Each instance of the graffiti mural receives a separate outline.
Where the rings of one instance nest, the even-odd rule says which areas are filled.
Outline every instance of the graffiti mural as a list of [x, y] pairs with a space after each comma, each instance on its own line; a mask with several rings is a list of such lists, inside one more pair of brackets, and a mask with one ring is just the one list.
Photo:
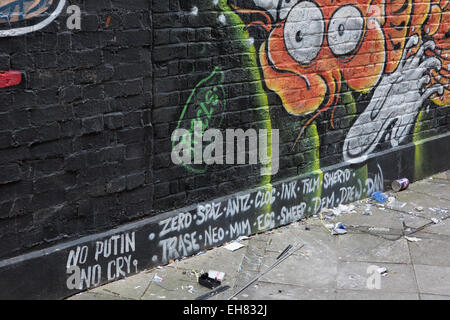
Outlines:
[[[39, 30], [45, 27], [55, 20], [60, 14], [65, 6], [66, 0], [0, 0], [0, 38], [19, 36]], [[22, 79], [22, 75], [20, 71], [14, 70], [9, 71], [0, 71], [0, 88], [10, 87], [21, 84]], [[36, 22], [30, 26], [20, 27], [14, 27], [13, 25], [31, 19], [37, 20]], [[53, 12], [47, 14], [47, 12], [52, 10], [53, 7]]]
[[[177, 125], [177, 129], [181, 129], [184, 121], [186, 129], [189, 131], [189, 135], [195, 132], [195, 121], [201, 122], [202, 126], [201, 130], [203, 134], [209, 128], [220, 128], [226, 108], [226, 94], [223, 87], [224, 75], [220, 68], [216, 67], [208, 77], [199, 82], [189, 97], [184, 107]], [[184, 167], [190, 171], [197, 173], [202, 173], [207, 171], [207, 165], [190, 165], [182, 163]], [[195, 150], [195, 144], [196, 140], [192, 138], [192, 144], [188, 142], [186, 137], [182, 137], [182, 144], [188, 144], [188, 148]], [[190, 136], [188, 141], [191, 141]]]
[[335, 109], [344, 88], [348, 88], [353, 92], [371, 97], [369, 102], [350, 130], [345, 140], [343, 152], [344, 160], [356, 163], [364, 161], [375, 149], [384, 137], [394, 147], [408, 139], [418, 114], [427, 100], [438, 106], [448, 106], [450, 102], [448, 54], [450, 50], [449, 30], [450, 14], [448, 0], [415, 1], [411, 0], [391, 1], [365, 1], [357, 0], [341, 1], [325, 0], [311, 1], [265, 0], [235, 1], [230, 0], [229, 4], [243, 19], [248, 28], [258, 28], [267, 34], [258, 51], [259, 61], [267, 88], [278, 95], [286, 111], [292, 115], [306, 117], [306, 121], [294, 144], [298, 143], [307, 127], [322, 113], [331, 109], [330, 119], [332, 128]]
[[[5, 24], [10, 28], [0, 29], [0, 37], [5, 37], [18, 36], [39, 30], [45, 27], [55, 20], [61, 13], [66, 3], [66, 0], [0, 0], [0, 24]], [[12, 24], [31, 19], [36, 19], [35, 23], [29, 26], [23, 27], [11, 27]]]

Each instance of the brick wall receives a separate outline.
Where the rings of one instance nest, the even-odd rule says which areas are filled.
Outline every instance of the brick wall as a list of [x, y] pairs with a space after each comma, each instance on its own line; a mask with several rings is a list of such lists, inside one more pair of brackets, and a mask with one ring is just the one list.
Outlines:
[[[21, 36], [0, 38], [0, 70], [19, 70], [23, 76], [20, 85], [0, 88], [0, 259], [115, 227], [127, 222], [278, 181], [346, 161], [362, 167], [365, 158], [383, 150], [394, 152], [398, 146], [449, 132], [448, 49], [448, 3], [425, 3], [397, 7], [397, 3], [368, 7], [356, 1], [322, 1], [303, 3], [249, 0], [136, 0], [130, 1], [108, 0], [68, 1], [81, 8], [81, 30], [69, 30], [66, 24], [69, 14], [64, 10], [55, 21], [42, 30]], [[199, 117], [198, 111], [207, 88], [217, 88], [220, 102], [208, 122], [210, 128], [280, 129], [280, 168], [276, 176], [260, 176], [261, 165], [218, 165], [190, 167], [173, 164], [171, 134], [176, 128], [188, 128], [192, 119]], [[323, 15], [321, 19], [306, 20], [304, 12], [310, 17]], [[354, 26], [345, 25], [351, 16]], [[420, 60], [421, 49], [429, 48]], [[355, 29], [348, 39], [345, 32]]]
[[152, 102], [152, 57], [151, 4], [147, 1], [71, 1], [69, 5], [77, 5], [82, 9], [81, 30], [69, 30], [66, 25], [69, 14], [64, 10], [56, 20], [43, 30], [17, 37], [0, 37], [0, 70], [18, 70], [23, 74], [20, 85], [0, 89], [0, 172], [0, 242], [0, 257], [12, 256], [22, 252], [112, 227], [151, 213], [154, 187], [151, 182], [152, 144], [151, 108]]

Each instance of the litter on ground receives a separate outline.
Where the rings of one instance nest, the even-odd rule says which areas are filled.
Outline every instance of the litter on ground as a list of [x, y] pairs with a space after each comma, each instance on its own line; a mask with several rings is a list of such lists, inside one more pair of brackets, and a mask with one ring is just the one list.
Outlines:
[[242, 248], [244, 247], [246, 247], [238, 242], [232, 242], [227, 245], [223, 247], [228, 250], [233, 252]]
[[411, 237], [405, 236], [405, 240], [406, 239], [411, 242], [417, 242], [422, 240], [420, 239], [415, 237]]

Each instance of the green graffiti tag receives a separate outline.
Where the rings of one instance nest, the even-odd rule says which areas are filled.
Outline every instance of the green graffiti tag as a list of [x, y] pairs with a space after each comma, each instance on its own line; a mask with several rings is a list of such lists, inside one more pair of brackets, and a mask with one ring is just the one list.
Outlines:
[[[225, 76], [220, 67], [215, 67], [212, 73], [207, 77], [199, 82], [195, 87], [189, 97], [182, 111], [176, 130], [185, 128], [188, 132], [182, 137], [180, 143], [190, 144], [188, 147], [194, 152], [195, 143], [199, 143], [193, 138], [195, 122], [200, 121], [202, 125], [201, 135], [209, 128], [220, 128], [226, 108], [226, 94], [223, 85]], [[195, 173], [203, 173], [207, 171], [209, 165], [185, 164], [181, 164], [188, 170]], [[193, 139], [187, 139], [188, 134]], [[173, 149], [175, 145], [175, 140], [172, 144]]]

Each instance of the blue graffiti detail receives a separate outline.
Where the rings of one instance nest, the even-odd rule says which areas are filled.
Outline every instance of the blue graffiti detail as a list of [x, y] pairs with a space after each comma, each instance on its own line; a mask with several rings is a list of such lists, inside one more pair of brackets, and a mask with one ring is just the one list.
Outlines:
[[25, 20], [29, 19], [35, 16], [48, 10], [52, 5], [54, 0], [0, 0], [0, 21], [13, 22]]

